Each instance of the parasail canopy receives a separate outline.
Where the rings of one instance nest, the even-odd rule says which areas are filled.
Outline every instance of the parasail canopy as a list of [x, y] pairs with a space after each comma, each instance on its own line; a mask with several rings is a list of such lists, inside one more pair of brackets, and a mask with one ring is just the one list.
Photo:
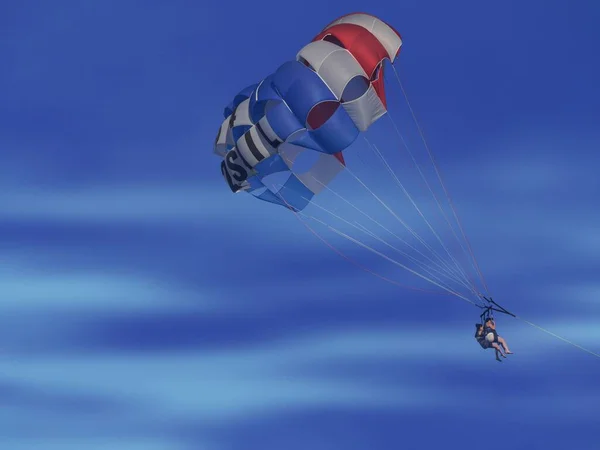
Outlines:
[[[214, 146], [214, 153], [222, 157], [221, 172], [232, 192], [244, 191], [261, 200], [273, 203], [301, 212], [314, 196], [322, 191], [345, 167], [343, 153], [359, 136], [386, 113], [386, 101], [383, 81], [383, 61], [395, 62], [402, 44], [400, 34], [377, 17], [362, 13], [343, 16], [329, 24], [310, 42], [297, 53], [295, 60], [286, 62], [262, 80], [241, 90], [224, 110], [224, 119], [218, 131]], [[304, 152], [320, 152], [311, 167], [301, 173], [293, 170], [295, 161]], [[279, 189], [263, 184], [265, 177], [281, 172], [290, 173], [286, 182]]]

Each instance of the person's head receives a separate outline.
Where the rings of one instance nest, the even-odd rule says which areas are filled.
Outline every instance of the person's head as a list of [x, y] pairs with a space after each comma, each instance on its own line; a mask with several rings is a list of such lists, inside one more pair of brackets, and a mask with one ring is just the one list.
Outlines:
[[494, 318], [488, 317], [485, 322], [485, 325], [488, 327], [493, 328], [495, 327], [495, 323], [493, 319]]

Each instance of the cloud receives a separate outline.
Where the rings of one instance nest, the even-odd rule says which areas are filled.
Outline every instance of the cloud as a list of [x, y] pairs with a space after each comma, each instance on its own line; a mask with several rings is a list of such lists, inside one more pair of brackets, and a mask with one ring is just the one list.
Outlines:
[[182, 307], [185, 303], [189, 308], [194, 301], [195, 308], [211, 305], [208, 296], [203, 296], [198, 292], [190, 291], [174, 285], [161, 285], [160, 280], [95, 272], [73, 273], [61, 273], [9, 275], [5, 273], [0, 276], [0, 290], [3, 295], [2, 310], [6, 311], [10, 310], [47, 312], [52, 310], [78, 312], [89, 311], [100, 311], [125, 312], [159, 310], [172, 310]]
[[[17, 233], [19, 229], [13, 230], [8, 227], [12, 223], [45, 229], [50, 225], [57, 227], [68, 227], [80, 230], [89, 230], [95, 227], [118, 226], [121, 231], [170, 227], [162, 232], [165, 236], [175, 235], [185, 229], [195, 236], [191, 243], [204, 239], [212, 240], [214, 250], [214, 234], [219, 233], [219, 239], [226, 243], [238, 245], [238, 241], [261, 247], [278, 246], [282, 243], [289, 247], [302, 246], [308, 241], [315, 242], [295, 216], [281, 207], [259, 201], [244, 193], [234, 195], [221, 189], [203, 185], [162, 185], [136, 186], [99, 186], [64, 189], [60, 190], [8, 189], [0, 194], [0, 218], [8, 232]], [[295, 237], [303, 238], [299, 243]]]
[[[454, 392], [432, 381], [433, 374], [427, 375], [427, 363], [470, 367], [483, 364], [493, 364], [491, 352], [482, 352], [472, 338], [465, 338], [464, 329], [419, 330], [415, 329], [383, 329], [379, 328], [301, 333], [250, 347], [225, 350], [204, 349], [200, 352], [155, 352], [150, 355], [134, 353], [116, 355], [92, 353], [71, 358], [61, 356], [14, 359], [6, 367], [4, 378], [29, 384], [47, 392], [68, 390], [73, 395], [93, 395], [117, 402], [126, 401], [134, 407], [144, 409], [148, 417], [172, 417], [187, 416], [218, 425], [234, 420], [297, 409], [325, 407], [352, 408], [407, 408], [446, 409], [459, 400], [462, 392]], [[539, 364], [539, 360], [557, 352], [576, 351], [553, 339], [532, 336], [532, 329], [511, 325], [503, 329], [516, 354], [505, 364], [523, 367]], [[359, 367], [375, 366], [384, 371], [395, 370], [394, 379], [375, 384], [349, 370], [347, 375], [327, 371], [350, 364]], [[555, 324], [552, 328], [589, 344], [598, 340], [598, 323], [583, 324]]]
[[219, 195], [210, 194], [198, 187], [187, 186], [153, 187], [127, 187], [107, 186], [57, 191], [39, 190], [13, 190], [0, 195], [1, 216], [5, 219], [22, 220], [66, 221], [83, 223], [90, 222], [94, 223], [157, 221], [185, 220], [189, 221], [218, 216], [221, 217], [223, 212], [218, 203]]
[[[89, 437], [83, 437], [77, 438], [65, 436], [66, 437], [48, 437], [32, 438], [23, 436], [16, 438], [6, 438], [2, 440], [3, 445], [12, 450], [30, 450], [33, 448], [42, 448], [46, 450], [78, 450], [84, 448], [87, 450], [104, 450], [108, 448], [123, 450], [172, 450], [176, 448], [187, 449], [187, 446], [183, 446], [177, 447], [177, 440], [162, 437], [139, 437], [117, 436], [108, 438], [102, 436], [98, 436], [97, 441], [91, 441]], [[204, 450], [211, 450], [222, 449], [223, 447], [200, 439], [196, 442]]]
[[[0, 416], [0, 432], [2, 436], [1, 442], [5, 448], [16, 449], [42, 448], [51, 450], [76, 449], [84, 448], [95, 449], [115, 448], [128, 450], [188, 448], [172, 430], [174, 424], [161, 418], [158, 412], [154, 415], [126, 404], [121, 404], [121, 407], [110, 411], [63, 410], [58, 404], [51, 409], [42, 409], [34, 407], [8, 404], [3, 406]], [[197, 426], [195, 437], [196, 445], [209, 450], [224, 448]]]

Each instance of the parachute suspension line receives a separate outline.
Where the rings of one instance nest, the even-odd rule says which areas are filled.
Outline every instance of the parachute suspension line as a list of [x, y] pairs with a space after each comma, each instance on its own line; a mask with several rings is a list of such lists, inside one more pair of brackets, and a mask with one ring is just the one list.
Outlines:
[[487, 295], [489, 296], [489, 290], [487, 284], [465, 232], [452, 201], [448, 191], [446, 188], [432, 153], [428, 145], [422, 130], [411, 105], [401, 80], [395, 66], [392, 64], [393, 71], [400, 87], [415, 124], [419, 132], [422, 141], [426, 149], [440, 183], [447, 198], [452, 211], [463, 237], [466, 243], [474, 265]]
[[376, 154], [386, 167], [388, 172], [392, 177], [396, 183], [401, 189], [413, 206], [417, 211], [450, 258], [458, 271], [457, 275], [462, 275], [462, 285], [477, 295], [476, 291], [473, 287], [471, 282], [465, 274], [462, 268], [456, 259], [452, 255], [444, 244], [439, 235], [427, 219], [404, 186], [393, 171], [389, 164], [383, 156], [377, 147], [365, 138], [365, 140], [371, 149]]
[[452, 273], [456, 274], [443, 258], [441, 258], [437, 252], [407, 224], [378, 196], [359, 178], [347, 167], [346, 167], [345, 171], [349, 174], [367, 190], [389, 213], [402, 225], [426, 248]]
[[451, 272], [445, 267], [441, 265], [403, 239], [392, 231], [387, 228], [375, 219], [370, 216], [340, 194], [335, 191], [315, 178], [312, 177], [316, 182], [320, 184], [329, 191], [363, 215], [368, 219], [411, 249], [429, 261], [445, 273], [447, 277], [459, 283], [460, 281], [453, 272]]
[[[427, 179], [422, 170], [416, 159], [410, 149], [404, 137], [400, 131], [390, 112], [388, 110], [387, 114], [390, 120], [404, 147], [412, 160], [415, 167], [419, 173], [426, 186], [436, 202], [437, 206], [456, 239], [463, 250], [465, 252], [464, 248], [445, 212], [438, 198]], [[475, 285], [469, 276], [470, 284]], [[467, 255], [467, 259], [470, 260], [468, 253]], [[477, 290], [475, 287], [475, 291]]]
[[[478, 269], [473, 263], [473, 254], [469, 255], [442, 206], [438, 198], [421, 169], [409, 148], [397, 125], [388, 110], [388, 115], [395, 129], [412, 160], [421, 177], [434, 199], [442, 215], [466, 257], [471, 263], [476, 272], [480, 273]], [[419, 131], [422, 141], [423, 141], [431, 159], [439, 179], [441, 180], [439, 173], [431, 152], [430, 152], [421, 129], [407, 97], [394, 64], [391, 64], [397, 79], [404, 94], [405, 99], [410, 110], [414, 121]], [[444, 185], [441, 183], [444, 190], [449, 198]], [[459, 221], [457, 221], [461, 230], [462, 228]], [[484, 284], [483, 278], [481, 277], [482, 284]], [[451, 201], [449, 205], [453, 208]], [[464, 231], [462, 235], [466, 238]]]
[[[398, 239], [401, 242], [428, 260], [441, 270], [437, 270], [412, 256], [407, 254], [401, 250], [394, 247], [380, 238], [372, 232], [363, 227], [372, 237], [382, 242], [386, 245], [403, 254], [410, 258], [419, 264], [423, 265], [429, 269], [441, 274], [447, 278], [468, 288], [464, 283], [451, 272], [446, 269], [435, 261], [424, 254], [400, 237], [395, 234], [363, 211], [336, 192], [327, 186], [323, 185], [327, 189], [366, 217], [387, 232]], [[314, 202], [310, 202], [315, 206], [328, 212], [327, 210], [319, 206]], [[321, 183], [316, 178], [312, 177], [315, 181]], [[340, 218], [340, 219], [345, 221], [344, 219]]]
[[460, 282], [454, 273], [448, 270], [448, 268], [441, 265], [430, 257], [419, 250], [403, 239], [392, 231], [387, 228], [386, 227], [356, 206], [351, 202], [335, 191], [328, 186], [322, 183], [314, 177], [312, 177], [316, 182], [320, 184], [326, 189], [363, 215], [368, 219], [377, 225], [385, 231], [394, 237], [414, 251], [435, 265], [450, 278], [457, 282]]
[[[427, 270], [428, 267], [423, 263], [417, 259], [399, 249], [396, 248], [388, 244], [362, 225], [356, 221], [356, 225], [365, 233], [370, 236], [374, 239], [384, 243], [399, 253], [405, 255], [410, 259], [423, 268], [430, 276], [441, 284], [444, 282]], [[447, 275], [442, 273], [434, 269], [429, 267], [429, 269], [447, 278], [451, 278]], [[453, 281], [458, 282], [456, 279], [450, 279]]]
[[[455, 271], [423, 238], [406, 223], [382, 200], [359, 178], [346, 167], [346, 172], [348, 173], [357, 181], [404, 227], [420, 243], [440, 262], [438, 263], [430, 258], [426, 258], [431, 261], [444, 272], [449, 275], [449, 277], [461, 285], [460, 274]], [[413, 250], [418, 251], [417, 249], [404, 240], [398, 237], [402, 242], [409, 246]], [[424, 255], [420, 251], [419, 254]]]
[[425, 266], [423, 269], [435, 280], [441, 284], [444, 282], [432, 274], [427, 270], [427, 268], [447, 278], [456, 283], [463, 284], [459, 282], [461, 281], [450, 277], [446, 274], [442, 273], [438, 270], [431, 267], [428, 267], [421, 261], [401, 250], [388, 244], [364, 226], [357, 222], [356, 221], [356, 225], [365, 233], [372, 237], [374, 239], [384, 243], [388, 245], [393, 249], [399, 253], [404, 255], [413, 261], [417, 264], [421, 266]]
[[[356, 229], [387, 246], [421, 266], [420, 268], [428, 274], [432, 278], [443, 285], [443, 281], [436, 276], [430, 272], [434, 271], [443, 276], [446, 275], [428, 266], [420, 261], [416, 258], [400, 249], [397, 248], [367, 229], [363, 226], [357, 223], [356, 225], [343, 218], [331, 211], [317, 204], [313, 200], [312, 205], [326, 212], [334, 217]], [[309, 201], [309, 200], [303, 197], [303, 199]], [[449, 289], [447, 285], [443, 286]]]
[[391, 167], [378, 148], [365, 137], [365, 140], [371, 149], [374, 151], [385, 166], [388, 172], [406, 196], [440, 244], [454, 264], [462, 276], [464, 281], [470, 285], [466, 287], [477, 296], [477, 291], [469, 277], [467, 276], [459, 263], [449, 250], [431, 224], [427, 219], [421, 210], [415, 202], [396, 174], [393, 171]]
[[394, 264], [435, 285], [443, 289], [449, 293], [470, 303], [476, 306], [478, 305], [463, 295], [455, 291], [445, 287], [431, 279], [392, 259], [386, 255], [353, 238], [342, 232], [311, 216], [306, 216], [320, 223], [335, 233], [368, 250]]
[[[323, 221], [313, 216], [309, 216], [301, 213], [303, 216], [316, 221], [329, 229], [337, 234], [358, 244], [372, 251], [373, 249], [357, 239], [351, 237], [342, 232]], [[445, 290], [449, 292], [454, 292], [453, 289], [448, 286], [442, 281], [437, 277], [430, 273], [428, 270], [424, 269], [424, 270], [431, 278], [437, 282], [436, 285], [441, 287]], [[407, 269], [418, 276], [431, 282], [431, 280], [423, 274], [416, 271]], [[403, 264], [391, 258], [387, 259], [397, 265], [399, 265], [403, 268], [407, 268]], [[368, 232], [365, 234], [369, 234]], [[391, 248], [395, 249], [394, 247]]]
[[384, 276], [356, 262], [356, 261], [349, 257], [328, 241], [317, 232], [300, 217], [305, 215], [297, 211], [292, 207], [289, 204], [281, 195], [276, 193], [278, 196], [294, 214], [299, 221], [316, 237], [334, 252], [353, 265], [378, 278], [389, 283], [402, 288], [422, 292], [440, 294], [440, 292], [405, 285]]
[[554, 333], [522, 318], [517, 316], [516, 318], [533, 327], [556, 338], [577, 348], [596, 357], [600, 358], [600, 354], [594, 352], [569, 340]]

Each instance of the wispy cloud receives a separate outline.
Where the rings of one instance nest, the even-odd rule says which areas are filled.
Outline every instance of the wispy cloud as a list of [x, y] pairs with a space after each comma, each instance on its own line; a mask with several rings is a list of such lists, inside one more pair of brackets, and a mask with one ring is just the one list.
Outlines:
[[1, 214], [4, 219], [54, 221], [85, 223], [137, 222], [144, 221], [153, 222], [186, 221], [215, 218], [225, 220], [224, 213], [231, 209], [223, 208], [221, 197], [224, 195], [215, 194], [198, 186], [165, 186], [135, 187], [127, 186], [119, 187], [112, 185], [103, 187], [86, 187], [59, 191], [45, 190], [13, 190], [0, 195]]
[[0, 274], [0, 292], [2, 292], [2, 310], [6, 312], [10, 311], [47, 313], [52, 311], [77, 313], [88, 312], [126, 312], [160, 310], [169, 311], [181, 308], [201, 309], [214, 307], [218, 304], [213, 295], [208, 295], [171, 284], [162, 283], [155, 279], [101, 272], [57, 273], [47, 272], [43, 274], [13, 272], [8, 274], [4, 269]]
[[[462, 329], [416, 330], [382, 329], [378, 328], [303, 333], [247, 347], [227, 350], [205, 350], [201, 352], [125, 353], [120, 355], [92, 353], [71, 358], [63, 356], [14, 359], [5, 366], [3, 379], [47, 393], [68, 392], [73, 399], [103, 399], [103, 433], [110, 435], [126, 426], [132, 427], [182, 420], [196, 421], [206, 427], [229, 427], [240, 421], [317, 408], [429, 411], [451, 411], [457, 403], [476, 407], [481, 398], [472, 395], [475, 391], [486, 396], [485, 389], [478, 389], [475, 377], [447, 379], [443, 386], [436, 382], [436, 372], [429, 373], [430, 367], [441, 364], [476, 372], [480, 366], [494, 364], [491, 353], [482, 351], [471, 338], [467, 347]], [[555, 355], [561, 345], [552, 340], [524, 339], [528, 332], [509, 325], [505, 330], [516, 351], [505, 364], [505, 377], [512, 377], [537, 365], [549, 355]], [[579, 338], [598, 339], [597, 324], [556, 325], [562, 331], [580, 330]], [[578, 393], [563, 390], [562, 401], [554, 395], [553, 404], [573, 405], [579, 400]], [[371, 378], [359, 375], [361, 370], [369, 367], [391, 376], [373, 383]], [[533, 392], [520, 394], [514, 400], [525, 405], [540, 398]], [[90, 427], [92, 417], [78, 412], [78, 429]], [[39, 404], [29, 406], [42, 418], [48, 406]], [[541, 409], [536, 416], [553, 417], [558, 413]], [[569, 371], [550, 361], [553, 370]], [[590, 399], [600, 394], [592, 389], [587, 395]], [[125, 403], [112, 413], [111, 404]], [[70, 414], [62, 407], [64, 419]], [[55, 397], [56, 406], [63, 400]], [[583, 415], [593, 406], [590, 402]], [[18, 422], [18, 414], [11, 420]]]

